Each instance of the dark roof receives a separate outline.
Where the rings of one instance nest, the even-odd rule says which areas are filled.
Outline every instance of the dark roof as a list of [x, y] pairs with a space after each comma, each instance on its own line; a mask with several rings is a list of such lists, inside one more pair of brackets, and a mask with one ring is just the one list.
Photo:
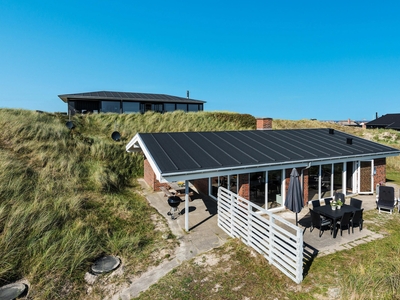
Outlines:
[[161, 102], [165, 103], [167, 102], [176, 103], [194, 103], [198, 104], [201, 103], [205, 103], [205, 101], [191, 99], [180, 97], [161, 94], [140, 93], [126, 92], [97, 91], [99, 92], [93, 92], [70, 94], [65, 94], [57, 96], [65, 102], [72, 100], [111, 100], [138, 101]]
[[[392, 156], [400, 154], [400, 150], [335, 130], [323, 128], [324, 129], [263, 130], [239, 131], [205, 132], [148, 133], [138, 133], [127, 146], [127, 151], [133, 151], [138, 148], [142, 149], [147, 157], [152, 160], [159, 170], [161, 176], [179, 173], [200, 172], [213, 169], [226, 170], [241, 168], [261, 167], [271, 165], [284, 165], [317, 161], [350, 160], [355, 157], [370, 159], [381, 157]], [[351, 138], [351, 144], [346, 143]]]
[[400, 130], [400, 114], [396, 113], [398, 114], [387, 114], [367, 123], [366, 124], [367, 127], [375, 127], [391, 129], [395, 129]]

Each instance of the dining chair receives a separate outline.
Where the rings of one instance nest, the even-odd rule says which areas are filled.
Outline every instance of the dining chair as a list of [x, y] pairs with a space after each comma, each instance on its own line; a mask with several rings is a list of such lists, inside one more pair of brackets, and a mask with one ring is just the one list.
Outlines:
[[320, 204], [320, 200], [315, 200], [311, 201], [313, 208], [318, 207], [319, 207], [321, 203]]
[[331, 197], [326, 198], [324, 199], [325, 203], [325, 205], [330, 205], [330, 202], [334, 199]]
[[352, 233], [354, 233], [354, 227], [359, 227], [360, 231], [362, 230], [363, 222], [363, 210], [365, 209], [358, 209], [360, 210], [356, 210], [352, 216], [350, 222], [352, 229]]
[[336, 223], [336, 226], [339, 227], [341, 235], [342, 237], [342, 233], [344, 229], [348, 229], [348, 233], [350, 234], [350, 228], [351, 226], [350, 221], [352, 217], [353, 213], [353, 212], [349, 211], [351, 212], [345, 212], [340, 220]]
[[336, 193], [335, 196], [335, 200], [341, 200], [342, 203], [345, 204], [345, 195], [342, 193]]
[[361, 209], [362, 205], [362, 200], [361, 200], [355, 198], [351, 198], [350, 201], [350, 206], [360, 209]]
[[329, 219], [322, 219], [319, 213], [318, 213], [311, 209], [310, 208], [311, 220], [310, 232], [312, 232], [314, 228], [315, 228], [319, 229], [319, 237], [321, 237], [325, 229], [325, 228], [329, 228], [332, 235], [332, 221]]

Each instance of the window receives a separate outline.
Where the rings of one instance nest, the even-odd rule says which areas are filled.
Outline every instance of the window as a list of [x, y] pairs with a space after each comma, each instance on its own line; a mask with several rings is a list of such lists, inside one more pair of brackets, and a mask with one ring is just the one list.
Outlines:
[[200, 110], [199, 109], [198, 104], [188, 104], [188, 111], [192, 112], [196, 112]]
[[165, 103], [164, 106], [164, 112], [171, 112], [175, 111], [175, 104], [173, 103]]
[[176, 106], [176, 110], [182, 110], [186, 112], [187, 112], [187, 104], [177, 104]]
[[154, 111], [154, 105], [150, 103], [145, 103], [144, 106], [144, 112], [150, 111]]
[[116, 101], [102, 101], [102, 107], [101, 111], [105, 113], [108, 112], [116, 113], [120, 113], [120, 102]]
[[138, 102], [123, 102], [123, 113], [131, 113], [140, 112], [140, 103]]
[[162, 104], [154, 104], [153, 107], [154, 107], [154, 111], [157, 112], [162, 112], [163, 111], [163, 107]]

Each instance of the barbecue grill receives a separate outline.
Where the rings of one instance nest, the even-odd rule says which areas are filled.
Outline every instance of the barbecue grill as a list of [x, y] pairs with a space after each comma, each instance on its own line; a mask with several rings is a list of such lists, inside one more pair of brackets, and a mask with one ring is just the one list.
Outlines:
[[167, 201], [168, 201], [169, 206], [171, 207], [170, 210], [170, 211], [166, 214], [171, 216], [171, 219], [176, 219], [178, 214], [180, 214], [179, 209], [179, 205], [182, 201], [180, 197], [176, 196], [170, 196]]

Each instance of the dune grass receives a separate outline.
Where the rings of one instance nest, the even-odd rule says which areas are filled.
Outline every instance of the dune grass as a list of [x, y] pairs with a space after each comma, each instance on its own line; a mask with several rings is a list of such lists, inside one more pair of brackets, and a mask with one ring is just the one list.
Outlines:
[[[229, 113], [212, 112], [190, 113], [176, 112], [164, 114], [153, 113], [120, 115], [115, 114], [79, 115], [72, 118], [75, 128], [70, 131], [65, 125], [67, 116], [22, 110], [0, 109], [0, 226], [0, 286], [21, 279], [26, 279], [31, 283], [30, 295], [31, 299], [50, 299], [59, 298], [78, 299], [87, 298], [84, 276], [95, 259], [105, 254], [118, 255], [124, 263], [124, 274], [120, 279], [120, 283], [127, 283], [130, 277], [163, 260], [163, 250], [172, 248], [177, 244], [172, 239], [166, 240], [161, 237], [167, 233], [156, 228], [160, 223], [167, 223], [160, 215], [156, 222], [152, 219], [157, 213], [140, 194], [136, 178], [143, 176], [143, 158], [141, 154], [126, 153], [125, 145], [138, 132], [234, 130], [255, 129], [255, 120], [252, 116]], [[244, 263], [240, 276], [248, 285], [252, 280], [261, 286], [254, 288], [254, 295], [262, 295], [262, 286], [270, 277], [268, 266], [262, 260], [249, 256], [241, 245], [227, 245], [238, 262]], [[185, 300], [209, 296], [188, 272], [180, 282], [195, 289], [197, 293], [175, 292]], [[274, 128], [331, 127], [330, 124], [306, 120], [297, 122], [280, 120], [274, 120]], [[225, 271], [218, 279], [226, 278], [226, 297], [234, 295], [229, 286], [237, 288], [235, 275]], [[378, 139], [397, 147], [397, 138], [373, 131], [368, 138]], [[98, 285], [90, 295], [90, 299], [101, 299], [104, 295], [102, 287]], [[393, 170], [393, 174], [400, 169], [397, 157], [388, 160], [388, 169]], [[113, 131], [121, 132], [121, 141], [115, 142], [110, 138]], [[256, 272], [243, 276], [257, 263], [261, 265]], [[280, 287], [289, 285], [283, 278]], [[356, 135], [364, 135], [364, 131], [357, 131]], [[197, 272], [201, 272], [201, 268], [192, 268]], [[275, 271], [274, 276], [282, 277]]]
[[[21, 279], [26, 279], [31, 283], [30, 296], [35, 299], [50, 299], [59, 298], [82, 299], [86, 292], [84, 276], [95, 259], [105, 254], [116, 255], [123, 259], [125, 273], [129, 276], [161, 261], [157, 253], [174, 246], [175, 242], [161, 238], [166, 233], [155, 229], [156, 225], [149, 216], [157, 214], [140, 194], [136, 178], [143, 176], [143, 158], [141, 154], [126, 153], [125, 144], [138, 132], [176, 131], [185, 130], [193, 131], [198, 130], [250, 129], [255, 119], [248, 115], [213, 113], [190, 113], [176, 112], [163, 115], [155, 113], [125, 115], [109, 114], [74, 116], [71, 120], [75, 127], [71, 131], [65, 126], [67, 116], [22, 110], [0, 109], [0, 215], [0, 286]], [[113, 131], [120, 131], [122, 139], [119, 143], [110, 138]], [[161, 217], [157, 222], [166, 222]], [[93, 300], [97, 294], [91, 294]]]

